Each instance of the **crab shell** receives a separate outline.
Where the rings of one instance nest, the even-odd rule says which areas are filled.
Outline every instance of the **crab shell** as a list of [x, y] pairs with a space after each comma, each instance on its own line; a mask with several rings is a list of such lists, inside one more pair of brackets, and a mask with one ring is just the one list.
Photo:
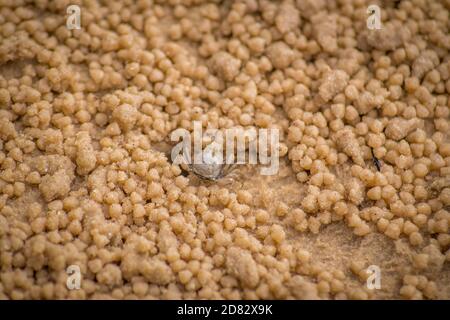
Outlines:
[[211, 149], [203, 150], [203, 156], [202, 163], [195, 163], [190, 166], [192, 171], [196, 174], [206, 179], [215, 180], [221, 177], [223, 172], [224, 167], [227, 166], [223, 162], [223, 158], [219, 156], [216, 150]]
[[204, 178], [212, 180], [215, 180], [221, 177], [224, 165], [222, 164], [195, 164], [191, 166], [191, 170], [196, 174]]

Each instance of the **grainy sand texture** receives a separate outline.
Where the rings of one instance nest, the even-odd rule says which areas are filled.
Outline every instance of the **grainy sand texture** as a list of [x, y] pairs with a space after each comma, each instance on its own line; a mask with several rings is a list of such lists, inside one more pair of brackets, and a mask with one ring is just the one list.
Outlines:
[[[362, 0], [259, 0], [219, 1], [187, 0], [54, 0], [0, 0], [0, 299], [450, 299], [450, 67], [449, 0], [374, 1]], [[179, 128], [193, 130], [193, 121], [200, 121], [204, 128], [269, 128], [280, 130], [278, 173], [265, 176], [260, 174], [261, 165], [242, 164], [216, 181], [207, 180], [172, 162], [170, 133]], [[369, 4], [380, 8], [381, 29], [368, 28]], [[66, 11], [70, 4], [80, 8], [80, 29], [72, 29], [73, 13]], [[78, 274], [79, 290], [70, 282]]]

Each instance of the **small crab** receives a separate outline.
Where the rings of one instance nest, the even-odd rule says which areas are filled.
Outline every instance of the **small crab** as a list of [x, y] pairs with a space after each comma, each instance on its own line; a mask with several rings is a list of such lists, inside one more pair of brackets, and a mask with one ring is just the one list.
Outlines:
[[185, 163], [190, 171], [202, 179], [213, 181], [216, 181], [222, 178], [232, 171], [235, 167], [235, 164], [228, 164], [224, 163], [223, 159], [223, 155], [219, 154], [223, 151], [221, 149], [212, 147], [208, 147], [203, 150], [197, 156], [201, 161], [200, 163], [196, 162], [196, 156], [194, 153], [194, 161], [187, 161], [191, 158], [184, 152]]

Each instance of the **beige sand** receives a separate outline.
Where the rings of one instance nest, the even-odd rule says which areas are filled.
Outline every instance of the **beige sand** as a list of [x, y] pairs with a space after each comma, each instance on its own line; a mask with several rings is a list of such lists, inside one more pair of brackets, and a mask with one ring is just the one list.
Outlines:
[[[449, 120], [450, 66], [449, 1], [288, 0], [279, 2], [264, 0], [228, 1], [218, 4], [207, 1], [57, 1], [37, 0], [34, 5], [0, 0], [0, 299], [64, 299], [68, 298], [165, 299], [317, 299], [450, 299], [450, 161]], [[259, 165], [242, 165], [219, 181], [206, 181], [173, 165], [167, 156], [171, 147], [169, 135], [177, 127], [191, 130], [194, 119], [219, 130], [232, 127], [278, 128], [281, 132], [280, 169], [276, 176], [260, 176]], [[81, 30], [66, 29], [66, 8], [70, 3], [81, 6]], [[368, 4], [381, 6], [382, 30], [369, 30], [366, 25]], [[71, 291], [67, 286], [67, 268], [74, 264], [81, 269], [81, 289]], [[381, 289], [369, 290], [367, 268], [373, 264], [381, 270]], [[379, 172], [373, 162], [373, 155], [382, 163]]]

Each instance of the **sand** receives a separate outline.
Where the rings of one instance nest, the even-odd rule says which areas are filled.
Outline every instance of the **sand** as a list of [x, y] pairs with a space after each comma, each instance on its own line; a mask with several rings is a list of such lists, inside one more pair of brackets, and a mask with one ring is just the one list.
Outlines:
[[[315, 0], [255, 1], [39, 1], [32, 4], [22, 1], [0, 1], [0, 299], [450, 299], [450, 142], [449, 138], [450, 48], [449, 1], [333, 1]], [[261, 164], [243, 164], [207, 180], [201, 171], [172, 163], [170, 133], [182, 127], [192, 133], [194, 120], [209, 128], [279, 129], [279, 169], [275, 175], [261, 176]], [[370, 30], [367, 25], [369, 4], [380, 6], [381, 29]], [[68, 5], [79, 5], [81, 16], [80, 29], [68, 29]]]

